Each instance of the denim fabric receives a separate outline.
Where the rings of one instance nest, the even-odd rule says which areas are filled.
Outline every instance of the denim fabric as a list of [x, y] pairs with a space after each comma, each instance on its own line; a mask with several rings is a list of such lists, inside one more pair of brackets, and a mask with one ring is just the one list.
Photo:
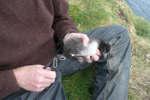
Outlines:
[[130, 38], [129, 34], [127, 30], [124, 26], [118, 25], [110, 25], [112, 26], [100, 27], [93, 30], [89, 30], [83, 33], [99, 39], [104, 39], [108, 41], [112, 45], [110, 53], [112, 56], [109, 60], [105, 60], [102, 58], [99, 59], [99, 61], [90, 63], [83, 62], [83, 63], [78, 62], [67, 59], [65, 61], [61, 61], [59, 64], [58, 68], [56, 70], [57, 75], [55, 83], [53, 84], [48, 88], [41, 92], [36, 93], [34, 92], [30, 92], [23, 90], [19, 92], [13, 94], [2, 100], [67, 100], [63, 88], [61, 81], [61, 78], [75, 73], [76, 72], [86, 68], [91, 65], [95, 63], [95, 75], [94, 73], [95, 78], [93, 96], [93, 100], [127, 100], [128, 96], [128, 87], [130, 71], [131, 57], [130, 42]]

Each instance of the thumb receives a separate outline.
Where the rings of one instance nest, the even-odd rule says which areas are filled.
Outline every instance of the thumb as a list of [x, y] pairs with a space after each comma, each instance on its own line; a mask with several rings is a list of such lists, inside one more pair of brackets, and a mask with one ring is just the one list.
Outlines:
[[79, 37], [80, 38], [82, 39], [84, 47], [85, 46], [87, 46], [89, 42], [89, 40], [88, 36], [84, 34], [80, 34]]
[[51, 71], [51, 68], [49, 67], [46, 68], [47, 71]]

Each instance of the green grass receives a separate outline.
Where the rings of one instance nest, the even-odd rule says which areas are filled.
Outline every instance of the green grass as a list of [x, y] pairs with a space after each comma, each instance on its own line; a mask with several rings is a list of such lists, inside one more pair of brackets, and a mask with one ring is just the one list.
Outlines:
[[150, 23], [146, 23], [148, 22], [144, 19], [142, 20], [138, 20], [134, 21], [135, 28], [137, 32], [137, 36], [138, 35], [144, 38], [150, 38]]
[[[150, 78], [148, 77], [150, 72], [150, 58], [147, 56], [150, 52], [150, 23], [148, 22], [144, 19], [136, 16], [127, 5], [124, 1], [120, 0], [66, 0], [68, 1], [70, 6], [69, 8], [69, 12], [71, 16], [75, 21], [80, 32], [83, 32], [87, 30], [92, 29], [99, 27], [104, 26], [115, 24], [121, 24], [127, 27], [131, 37], [132, 53], [131, 74], [130, 83], [129, 85], [128, 100], [148, 100], [150, 99], [149, 94], [150, 96]], [[93, 76], [94, 67], [93, 66], [91, 67], [86, 69], [71, 76], [65, 77], [62, 82], [67, 96], [68, 100], [91, 100], [92, 98]]]
[[[67, 97], [68, 100], [90, 100], [91, 97], [92, 98], [91, 92], [93, 91], [91, 90], [93, 85], [93, 67], [89, 67], [91, 68], [88, 68], [71, 76], [67, 77], [63, 79], [63, 84]], [[87, 99], [88, 97], [89, 99]]]

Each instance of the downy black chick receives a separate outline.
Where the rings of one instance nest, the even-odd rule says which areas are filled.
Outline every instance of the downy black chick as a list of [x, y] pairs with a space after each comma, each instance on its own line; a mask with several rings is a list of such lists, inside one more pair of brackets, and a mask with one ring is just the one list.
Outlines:
[[87, 46], [84, 46], [82, 40], [79, 38], [73, 38], [67, 41], [66, 42], [64, 45], [63, 49], [64, 55], [65, 56], [70, 59], [77, 60], [77, 59], [81, 59], [83, 60], [87, 55], [91, 56], [95, 54], [96, 54], [97, 49], [99, 49], [101, 53], [101, 57], [103, 57], [105, 59], [109, 58], [109, 54], [111, 47], [111, 46], [106, 40], [93, 38], [94, 37], [89, 37], [89, 42]]

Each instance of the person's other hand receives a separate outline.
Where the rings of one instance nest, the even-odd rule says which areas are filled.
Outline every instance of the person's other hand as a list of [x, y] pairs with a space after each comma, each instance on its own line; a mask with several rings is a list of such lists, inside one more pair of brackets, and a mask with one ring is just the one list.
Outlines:
[[[65, 43], [66, 41], [72, 38], [76, 38], [75, 37], [82, 39], [84, 47], [85, 46], [87, 46], [89, 42], [89, 39], [87, 35], [79, 33], [70, 33], [65, 36], [63, 41], [65, 45]], [[99, 50], [98, 48], [96, 54], [92, 56], [92, 60], [90, 56], [87, 56], [85, 57], [87, 62], [90, 63], [91, 63], [93, 58], [94, 61], [98, 61], [99, 59], [99, 55], [101, 54]], [[79, 62], [83, 62], [83, 60], [78, 60]]]
[[42, 65], [32, 65], [28, 66], [24, 66], [19, 68], [13, 69], [13, 71], [15, 75], [17, 82], [20, 87], [25, 89], [29, 91], [33, 91], [36, 92], [44, 90], [45, 88], [49, 86], [53, 83], [55, 82], [56, 74], [56, 72], [52, 71], [51, 70], [49, 67], [47, 69], [43, 69], [44, 66]]

